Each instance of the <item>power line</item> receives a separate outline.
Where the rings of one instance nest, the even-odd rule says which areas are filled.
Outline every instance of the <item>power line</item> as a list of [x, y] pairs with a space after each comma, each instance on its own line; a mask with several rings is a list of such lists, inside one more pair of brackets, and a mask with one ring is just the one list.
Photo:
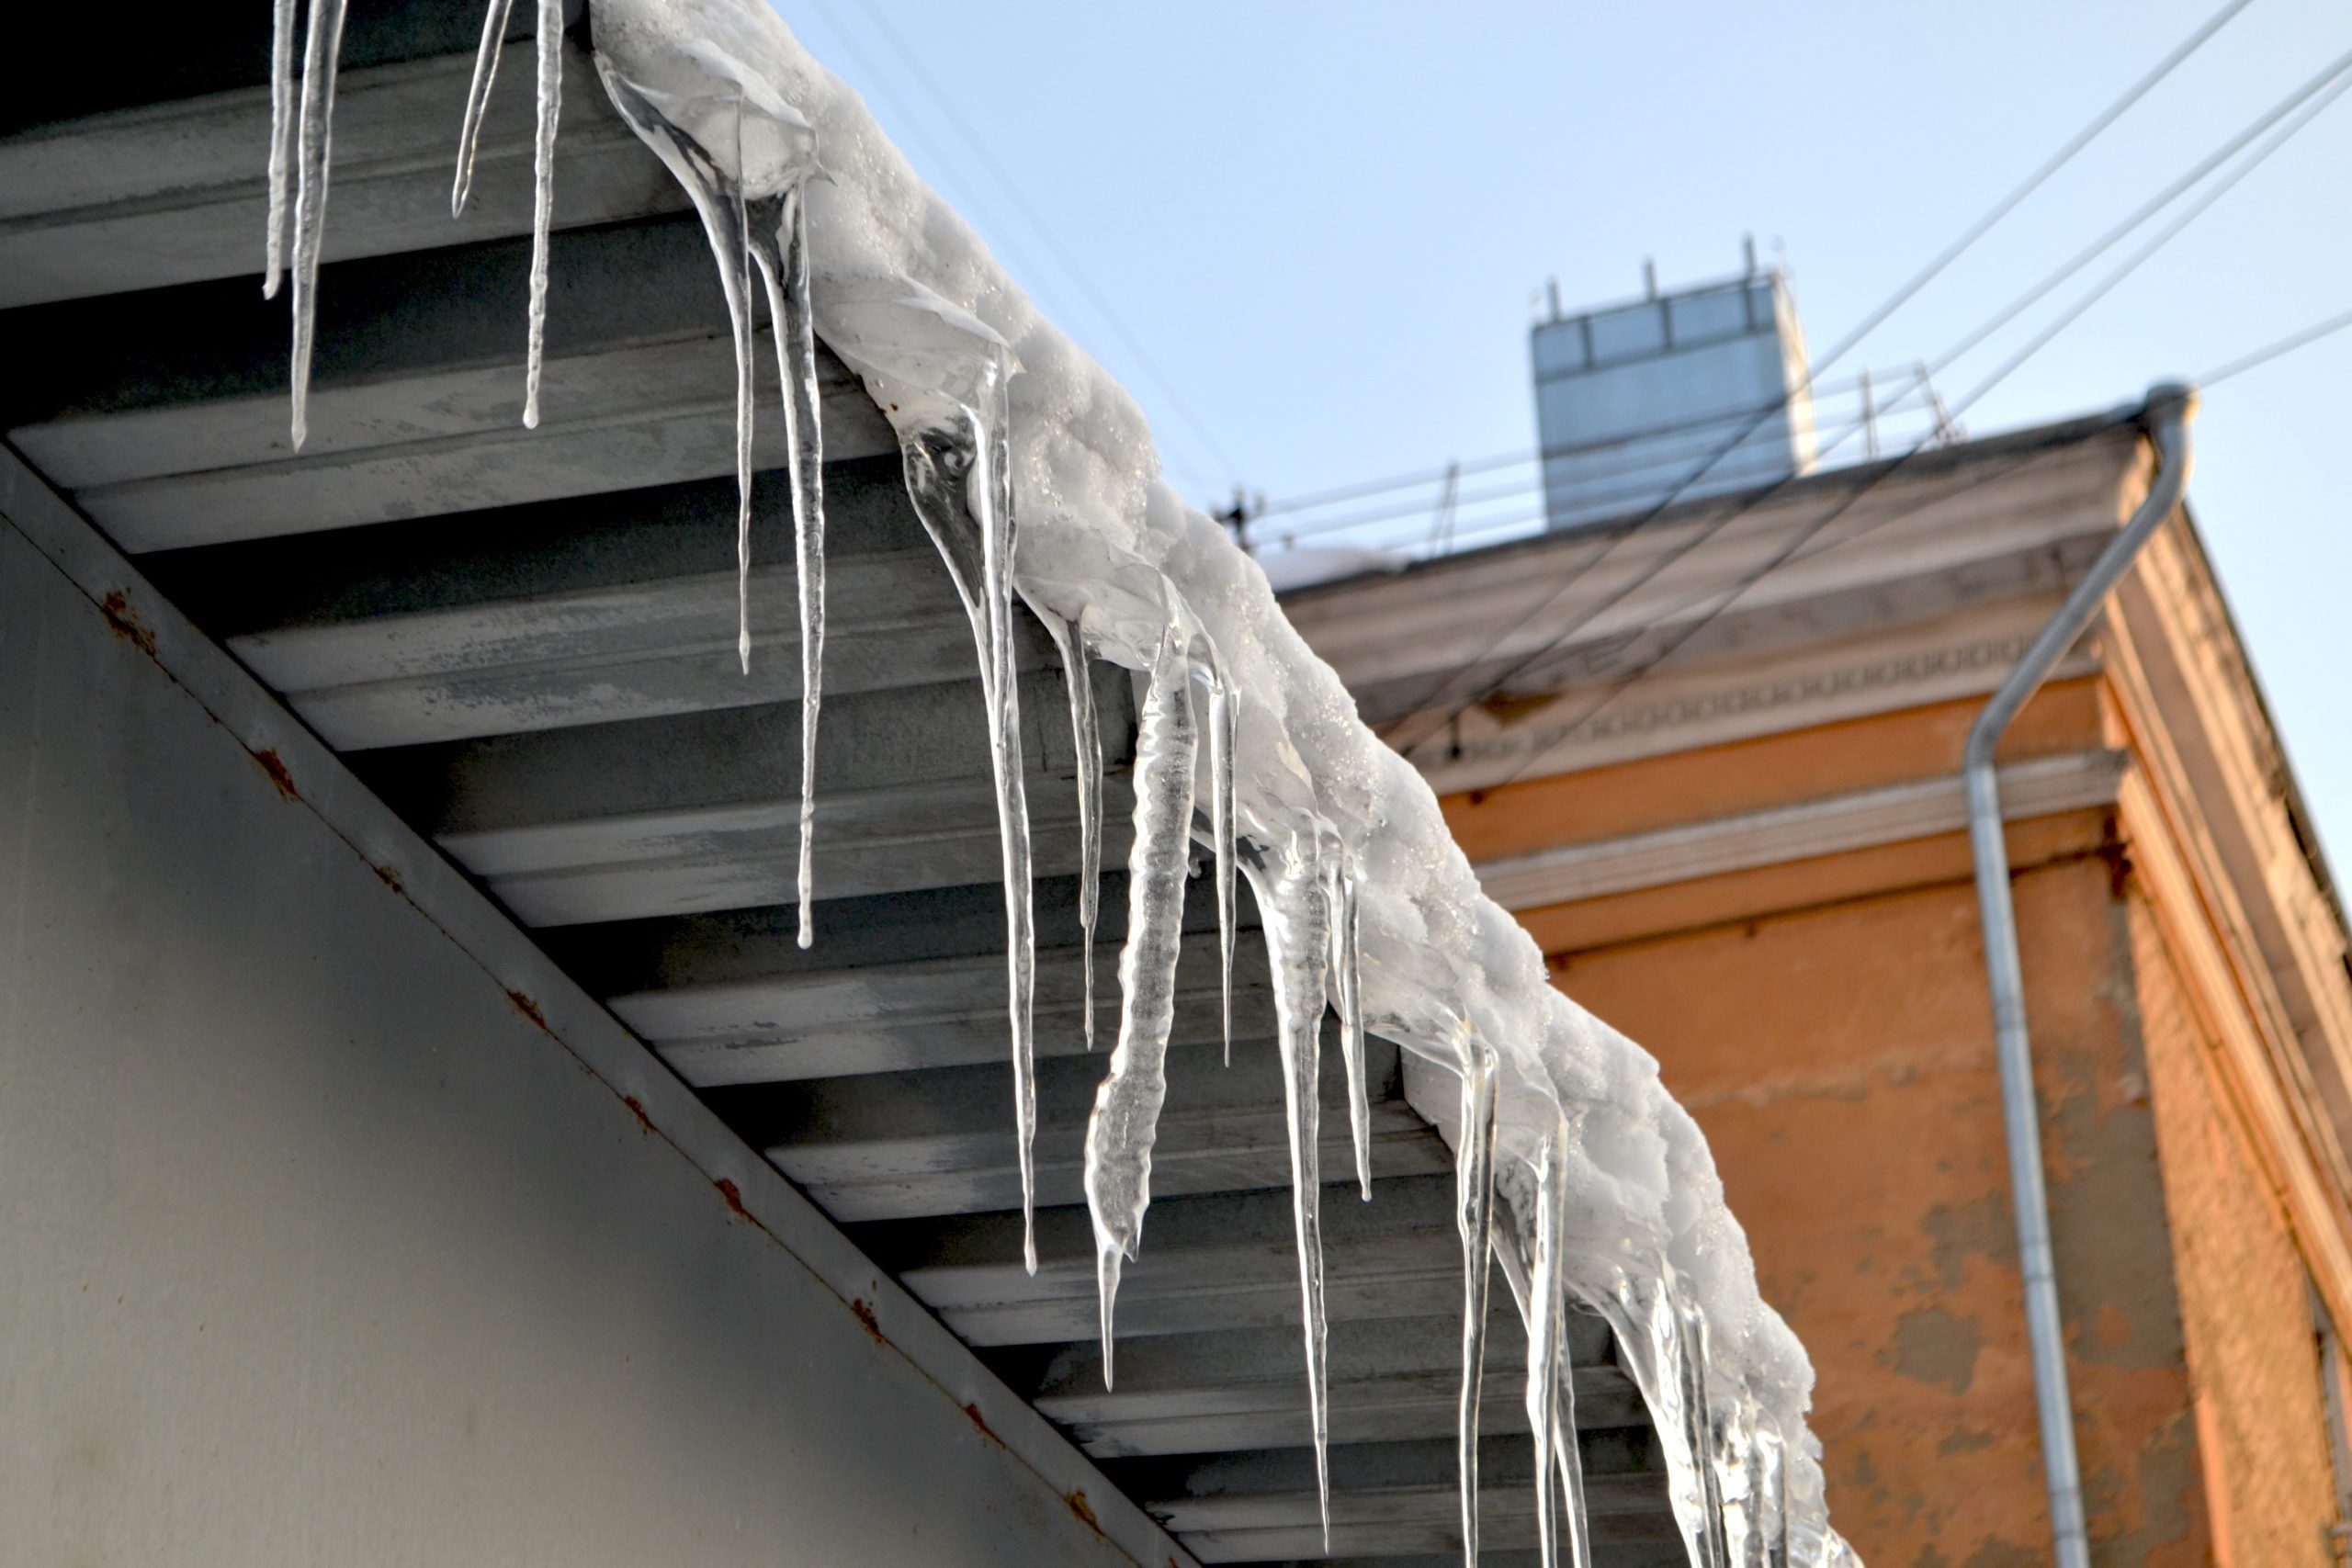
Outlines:
[[[2301, 112], [2199, 197], [2185, 213], [2072, 304], [1951, 409], [1948, 417], [1955, 421], [2016, 371], [2308, 125], [2352, 86], [2352, 53], [2346, 54], [2256, 119], [2249, 129], [2225, 142], [2225, 152], [2243, 150], [2251, 135], [2279, 123], [2281, 116], [2303, 105]], [[1398, 746], [1405, 750], [1450, 725], [1461, 713], [1558, 648], [1566, 638], [1751, 509], [1770, 499], [1799, 477], [1792, 473], [1751, 495], [1745, 502], [1707, 525], [1529, 654], [1483, 683], [1479, 692], [1448, 709], [1434, 728]], [[1924, 441], [1905, 451], [1848, 500], [1847, 506], [1898, 471], [1929, 444]], [[1546, 607], [1599, 561], [1599, 556], [1578, 565], [1544, 603]], [[2127, 233], [2159, 209], [2147, 207], [2120, 231]], [[2047, 293], [2052, 280], [2046, 279], [2027, 292], [2034, 299]], [[2175, 198], [2195, 180], [2167, 186], [2167, 199]], [[1946, 368], [1961, 350], [1941, 355], [1931, 368]], [[2202, 175], [2211, 173], [2215, 162], [2210, 158], [2199, 165]], [[1656, 508], [1635, 522], [1635, 528], [1654, 519]], [[2012, 320], [2020, 308], [2013, 304], [2001, 313]], [[1501, 641], [1498, 637], [1476, 656], [1481, 659]], [[1964, 342], [1973, 346], [1983, 335], [1973, 333]]]
[[1943, 251], [1846, 335], [1824, 361], [1835, 360], [1879, 326], [2022, 203], [2249, 5], [2252, 0], [2231, 0], [2220, 9], [1962, 233]]
[[1065, 250], [1055, 229], [1034, 208], [919, 57], [890, 24], [881, 6], [867, 5], [862, 10], [974, 155], [1039, 237], [1048, 251], [1205, 449], [1236, 479], [1240, 470], [1106, 299], [1091, 281], [1086, 269]]
[[[1615, 436], [1509, 451], [1471, 459], [1455, 460], [1438, 467], [1275, 499], [1253, 514], [1252, 521], [1397, 491], [1440, 485], [1453, 473], [1465, 477], [1522, 467], [1555, 457], [1574, 456], [1651, 441], [1657, 436], [1721, 429], [1755, 416], [1759, 411], [1767, 415], [1781, 411], [1781, 402], [1738, 408]], [[1815, 382], [1811, 389], [1818, 396], [1826, 397], [1860, 388], [1860, 378]], [[1911, 379], [1926, 373], [1925, 366], [1912, 367]]]
[[[1953, 407], [1954, 418], [1983, 398], [2067, 328], [2352, 87], [2349, 75], [2315, 100], [2207, 191], [2172, 223], [2086, 292]], [[1504, 782], [1513, 782], [1573, 733], [1666, 660], [1767, 576], [1795, 558], [1820, 532], [1879, 486], [1925, 447], [1917, 445], [1833, 506], [1761, 565], [1742, 578], [1715, 604], [1613, 685], [1551, 744], [1530, 754]], [[2209, 385], [2352, 324], [2350, 311], [2222, 367], [2219, 375], [2205, 378]], [[1849, 543], [1908, 513], [1899, 513], [1876, 520], [1838, 543]], [[1538, 653], [1546, 655], [1570, 634], [1565, 633]], [[2352, 70], [2352, 53], [2331, 70]], [[2312, 86], [2296, 94], [2294, 102], [2310, 97]]]
[[[2346, 75], [2306, 107], [2300, 117], [2281, 127], [2273, 137], [2207, 190], [2188, 209], [2018, 349], [1987, 380], [1963, 399], [1959, 408], [1970, 406], [2071, 324], [2231, 190], [2352, 87], [2352, 75]], [[2338, 70], [2352, 71], [2352, 54], [2346, 55]]]
[[2224, 364], [2197, 378], [2196, 385], [2201, 389], [2208, 389], [2352, 326], [2352, 311], [2347, 311], [2326, 319]]
[[[1637, 517], [1608, 535], [1598, 552], [1572, 566], [1551, 589], [1489, 637], [1464, 668], [1473, 667], [1549, 607], [1611, 553], [1615, 544], [1654, 521], [1789, 402], [1810, 389], [1815, 374], [1853, 347], [2049, 179], [2249, 4], [2251, 0], [2232, 0], [2102, 111], [1941, 253], [1806, 372], [1799, 386]], [[1449, 673], [1431, 684], [1410, 706], [1421, 710], [1443, 698], [1456, 678]], [[1479, 696], [1453, 706], [1439, 723], [1441, 729]]]
[[[1852, 492], [1801, 531], [1763, 563], [1736, 581], [1713, 604], [1669, 637], [1657, 651], [1615, 682], [1571, 720], [1560, 727], [1555, 739], [1532, 751], [1501, 783], [1512, 784], [1586, 726], [1722, 615], [1740, 597], [1800, 554], [1819, 533], [1869, 493], [1884, 478], [1884, 471], [1871, 483]], [[2047, 452], [2031, 454], [2006, 466], [1973, 476], [1969, 481], [1871, 522], [1868, 527], [1838, 543], [1846, 543], [1997, 479], [2019, 470], [2048, 457]], [[1697, 600], [1687, 600], [1668, 614], [1678, 614]]]
[[[1930, 376], [1946, 370], [2138, 229], [2267, 130], [2335, 83], [2335, 89], [2252, 160], [2224, 176], [2219, 186], [2200, 198], [2205, 207], [2241, 179], [2343, 92], [2347, 72], [2352, 72], [2352, 51], [2346, 52], [2229, 138], [2084, 249], [1943, 352], [1928, 368]], [[1913, 394], [1909, 389], [1884, 406], [1891, 411]]]

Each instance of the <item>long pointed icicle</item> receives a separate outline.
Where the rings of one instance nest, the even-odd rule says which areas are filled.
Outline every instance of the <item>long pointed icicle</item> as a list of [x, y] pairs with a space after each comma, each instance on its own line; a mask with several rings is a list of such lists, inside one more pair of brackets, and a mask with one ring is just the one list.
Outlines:
[[294, 85], [292, 61], [296, 0], [274, 0], [271, 77], [272, 123], [267, 164], [268, 195], [264, 299], [277, 298], [284, 268], [289, 191], [295, 152]]
[[1083, 1038], [1090, 1053], [1095, 1045], [1095, 939], [1099, 918], [1102, 831], [1102, 749], [1082, 622], [1072, 624], [1049, 611], [1038, 611], [1057, 649], [1065, 677], [1071, 716], [1081, 861], [1078, 904], [1081, 933]]
[[1368, 1089], [1365, 1077], [1365, 1039], [1360, 1003], [1358, 894], [1355, 872], [1344, 845], [1334, 837], [1328, 848], [1325, 860], [1330, 903], [1330, 989], [1340, 1020], [1342, 1057], [1347, 1077], [1351, 1140], [1362, 1200], [1372, 1200]]
[[[722, 173], [703, 148], [672, 126], [661, 112], [599, 56], [599, 72], [611, 99], [642, 141], [655, 152], [689, 197], [702, 223], [718, 268], [730, 323], [735, 357], [737, 417], [739, 660], [749, 672], [748, 598], [754, 389], [753, 315], [749, 289], [753, 253], [749, 213], [736, 183]], [[527, 398], [536, 400], [545, 256], [535, 251], [531, 363]], [[526, 412], [526, 423], [535, 423], [536, 412]], [[791, 396], [792, 377], [786, 376], [787, 397]]]
[[[751, 504], [755, 403], [751, 285], [753, 264], [748, 201], [739, 176], [726, 179], [724, 188], [732, 204], [734, 251], [721, 262], [731, 268], [735, 283], [731, 298], [741, 302], [733, 323], [738, 372], [736, 437], [736, 457], [739, 496], [738, 536], [738, 655], [741, 673], [750, 674], [750, 635]], [[740, 172], [743, 165], [743, 105], [739, 93], [733, 116], [735, 168]]]
[[1106, 1077], [1099, 1088], [1085, 1142], [1084, 1183], [1095, 1236], [1103, 1369], [1107, 1387], [1113, 1370], [1113, 1312], [1123, 1260], [1135, 1258], [1148, 1201], [1152, 1146], [1166, 1092], [1165, 1055], [1173, 1019], [1176, 969], [1181, 950], [1198, 741], [1187, 655], [1172, 626], [1156, 657], [1139, 725], [1135, 768], [1134, 841], [1129, 859], [1127, 931], [1120, 960], [1121, 1028]]
[[1464, 1249], [1464, 1291], [1462, 1332], [1462, 1376], [1457, 1412], [1457, 1456], [1464, 1568], [1476, 1568], [1479, 1550], [1477, 1449], [1487, 1317], [1490, 1300], [1496, 1089], [1496, 1065], [1493, 1051], [1465, 1035], [1461, 1043], [1460, 1119], [1456, 1152], [1456, 1221]]
[[1655, 1272], [1639, 1267], [1628, 1268], [1620, 1278], [1618, 1296], [1609, 1312], [1649, 1412], [1668, 1472], [1669, 1501], [1695, 1568], [1721, 1568], [1720, 1519], [1709, 1512], [1708, 1458], [1704, 1447], [1694, 1447], [1690, 1398], [1692, 1384], [1686, 1360], [1690, 1346], [1674, 1296], [1672, 1269], [1659, 1259]]
[[[451, 200], [451, 218], [460, 217], [469, 199], [476, 164], [481, 126], [503, 51], [503, 35], [510, 22], [513, 0], [489, 0], [463, 119]], [[281, 0], [281, 4], [290, 5], [292, 0]]]
[[987, 411], [970, 412], [973, 457], [967, 500], [980, 535], [983, 594], [987, 614], [984, 664], [988, 671], [993, 777], [997, 796], [1008, 935], [1008, 1005], [1016, 1093], [1016, 1116], [1023, 1202], [1024, 1264], [1031, 1274], [1035, 1273], [1034, 1147], [1036, 1116], [1034, 1024], [1035, 960], [1031, 853], [1012, 636], [1012, 572], [1017, 540], [1009, 457], [1008, 396], [1001, 375], [986, 390]]
[[556, 145], [560, 107], [563, 17], [563, 0], [539, 0], [537, 34], [537, 104], [533, 248], [530, 266], [526, 390], [523, 423], [535, 429], [539, 422], [539, 397], [543, 361]]
[[1271, 870], [1249, 869], [1260, 908], [1274, 987], [1289, 1136], [1295, 1235], [1302, 1292], [1302, 1324], [1308, 1375], [1309, 1412], [1326, 1545], [1329, 1529], [1329, 1478], [1328, 1342], [1319, 1209], [1319, 1073], [1321, 1024], [1327, 1007], [1329, 913], [1316, 833], [1311, 829], [1289, 833]]
[[1559, 1533], [1552, 1453], [1558, 1432], [1556, 1404], [1559, 1335], [1564, 1325], [1560, 1312], [1561, 1223], [1565, 1211], [1565, 1183], [1562, 1179], [1560, 1134], [1556, 1130], [1544, 1138], [1533, 1156], [1535, 1182], [1532, 1253], [1523, 1309], [1528, 1329], [1524, 1404], [1533, 1445], [1539, 1557], [1543, 1568], [1559, 1568]]
[[[806, 950], [813, 942], [813, 853], [816, 762], [825, 636], [825, 525], [823, 509], [820, 395], [816, 367], [804, 190], [797, 185], [761, 207], [763, 220], [773, 215], [774, 225], [745, 223], [766, 288], [782, 381], [794, 519], [801, 662], [801, 783], [797, 874], [798, 946]], [[739, 549], [739, 657], [748, 673], [750, 650], [748, 598], [749, 543], [745, 536]]]
[[298, 139], [299, 168], [294, 216], [291, 444], [299, 450], [308, 438], [307, 404], [315, 328], [317, 286], [331, 158], [332, 119], [337, 61], [345, 12], [345, 0], [312, 0], [306, 36]]
[[1222, 1029], [1225, 1066], [1231, 1066], [1233, 967], [1236, 941], [1236, 759], [1239, 695], [1222, 666], [1216, 668], [1209, 724], [1212, 790], [1212, 828], [1220, 947]]
[[1709, 1351], [1706, 1319], [1695, 1303], [1687, 1300], [1671, 1275], [1661, 1288], [1672, 1312], [1674, 1330], [1679, 1340], [1679, 1364], [1684, 1382], [1684, 1420], [1699, 1483], [1709, 1568], [1731, 1568], [1728, 1544], [1724, 1538], [1724, 1494], [1717, 1467], [1707, 1368]]
[[986, 390], [989, 414], [966, 407], [961, 430], [932, 429], [902, 437], [901, 455], [910, 499], [948, 571], [973, 630], [989, 725], [993, 780], [997, 791], [1008, 939], [1008, 1007], [1015, 1089], [1016, 1140], [1023, 1190], [1024, 1264], [1035, 1273], [1034, 1145], [1036, 1117], [1034, 1031], [1035, 957], [1030, 846], [1018, 705], [1011, 656], [1011, 561], [1015, 539], [1009, 473], [1002, 461], [1006, 400], [1002, 379], [994, 379]]
[[1577, 1438], [1573, 1349], [1567, 1331], [1568, 1298], [1565, 1266], [1555, 1277], [1556, 1313], [1553, 1451], [1572, 1568], [1594, 1568], [1581, 1449]]

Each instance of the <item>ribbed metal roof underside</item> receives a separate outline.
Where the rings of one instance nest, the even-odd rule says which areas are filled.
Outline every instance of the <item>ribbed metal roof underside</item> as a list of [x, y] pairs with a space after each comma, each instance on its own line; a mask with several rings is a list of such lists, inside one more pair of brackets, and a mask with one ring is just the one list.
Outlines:
[[[961, 609], [905, 502], [887, 427], [836, 363], [825, 397], [832, 607], [820, 761], [817, 946], [796, 949], [792, 895], [798, 713], [790, 544], [780, 474], [759, 481], [752, 675], [734, 668], [731, 363], [723, 308], [703, 238], [664, 175], [606, 109], [575, 36], [560, 147], [543, 426], [518, 424], [529, 202], [528, 95], [514, 82], [492, 107], [472, 209], [453, 225], [447, 183], [478, 10], [408, 0], [354, 9], [341, 87], [310, 445], [298, 458], [287, 442], [286, 307], [259, 298], [267, 6], [210, 7], [140, 73], [40, 85], [0, 148], [0, 340], [9, 344], [8, 441], [732, 1124], [1204, 1562], [1458, 1562], [1453, 1442], [1460, 1279], [1447, 1149], [1404, 1100], [1395, 1050], [1373, 1049], [1374, 1201], [1335, 1186], [1325, 1207], [1330, 1312], [1333, 1530], [1323, 1556], [1300, 1361], [1286, 1152], [1264, 962], [1245, 939], [1233, 1066], [1220, 1065], [1214, 916], [1195, 899], [1144, 1252], [1122, 1288], [1117, 1391], [1102, 1388], [1080, 1150], [1101, 1064], [1081, 1047], [1073, 750], [1059, 676], [1037, 627], [1025, 626], [1023, 718], [1038, 861], [1039, 1273], [1023, 1272], [1003, 1005], [1001, 897], [982, 712]], [[1577, 1393], [1594, 1531], [1606, 1564], [1679, 1562], [1648, 1424], [1597, 1318], [1577, 1320]], [[1498, 1290], [1483, 1460], [1490, 1561], [1532, 1561], [1532, 1499], [1515, 1374], [1524, 1342]], [[1122, 863], [1135, 704], [1125, 672], [1102, 671], [1112, 865]], [[1113, 1031], [1125, 879], [1110, 875], [1099, 942], [1103, 1038]], [[1326, 1114], [1325, 1172], [1349, 1170], [1344, 1114]], [[782, 463], [772, 386], [758, 457]], [[1345, 1104], [1332, 1051], [1326, 1105]]]

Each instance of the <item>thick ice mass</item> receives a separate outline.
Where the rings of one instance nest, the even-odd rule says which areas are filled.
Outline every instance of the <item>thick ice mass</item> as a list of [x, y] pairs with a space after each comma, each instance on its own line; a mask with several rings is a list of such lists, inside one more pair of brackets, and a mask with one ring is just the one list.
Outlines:
[[[1359, 1189], [1372, 1195], [1363, 1037], [1373, 1032], [1457, 1077], [1459, 1096], [1414, 1100], [1454, 1141], [1464, 1285], [1459, 1425], [1464, 1551], [1476, 1562], [1476, 1440], [1490, 1264], [1498, 1263], [1528, 1329], [1525, 1393], [1544, 1562], [1589, 1563], [1568, 1344], [1578, 1314], [1607, 1321], [1652, 1415], [1693, 1568], [1855, 1562], [1827, 1521], [1818, 1448], [1804, 1426], [1812, 1375], [1794, 1337], [1758, 1295], [1748, 1256], [1696, 1126], [1660, 1086], [1653, 1059], [1555, 989], [1534, 943], [1481, 890], [1421, 777], [1363, 728], [1344, 688], [1286, 624], [1261, 569], [1161, 479], [1148, 428], [1127, 395], [1037, 313], [958, 218], [915, 176], [850, 92], [815, 62], [761, 0], [589, 0], [588, 31], [604, 90], [683, 186], [704, 223], [727, 297], [738, 372], [739, 557], [746, 587], [756, 307], [764, 303], [782, 371], [799, 570], [803, 682], [801, 938], [806, 944], [823, 629], [821, 454], [814, 353], [819, 336], [861, 378], [899, 434], [908, 491], [970, 619], [999, 817], [1007, 935], [1007, 1010], [1024, 1213], [1034, 1206], [1035, 1066], [1030, 855], [1013, 645], [1016, 594], [1036, 614], [1060, 649], [1080, 774], [1088, 1043], [1102, 805], [1090, 660], [1145, 675], [1119, 1036], [1088, 1133], [1086, 1190], [1094, 1219], [1107, 1378], [1118, 1273], [1141, 1247], [1192, 839], [1210, 849], [1217, 899], [1228, 1055], [1236, 868], [1255, 891], [1274, 991], [1293, 1187], [1306, 1400], [1329, 1531], [1329, 1408], [1320, 1215], [1320, 1055], [1326, 1015], [1337, 1011]], [[294, 5], [275, 0], [266, 289], [293, 274], [293, 431], [302, 441], [343, 0], [311, 0], [299, 85], [292, 69]], [[538, 110], [525, 422], [537, 422], [561, 71], [561, 0], [537, 0]], [[490, 0], [452, 193], [461, 208], [513, 0]]]
[[1199, 739], [1185, 627], [1170, 625], [1151, 673], [1138, 728], [1134, 840], [1129, 860], [1128, 930], [1119, 965], [1123, 1004], [1118, 1042], [1097, 1095], [1086, 1138], [1084, 1183], [1096, 1244], [1103, 1362], [1107, 1382], [1113, 1369], [1113, 1309], [1123, 1261], [1136, 1257], [1147, 1208], [1156, 1126], [1166, 1095], [1165, 1058], [1173, 1016]]

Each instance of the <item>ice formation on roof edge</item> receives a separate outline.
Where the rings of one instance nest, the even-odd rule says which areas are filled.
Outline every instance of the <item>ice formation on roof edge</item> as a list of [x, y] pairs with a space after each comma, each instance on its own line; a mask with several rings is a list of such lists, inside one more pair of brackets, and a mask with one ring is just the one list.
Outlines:
[[[1756, 1293], [1751, 1264], [1697, 1127], [1663, 1089], [1648, 1055], [1553, 989], [1535, 945], [1480, 889], [1419, 774], [1364, 729], [1338, 679], [1289, 628], [1257, 566], [1163, 482], [1141, 413], [1117, 385], [1038, 315], [953, 211], [922, 184], [845, 87], [815, 63], [759, 0], [590, 0], [598, 70], [616, 105], [695, 198], [729, 288], [742, 381], [748, 380], [750, 265], [761, 265], [786, 369], [803, 594], [805, 719], [814, 724], [821, 592], [817, 431], [809, 326], [861, 377], [900, 435], [910, 491], [974, 622], [1003, 839], [1017, 1128], [1027, 1209], [1035, 1105], [1028, 1010], [1035, 968], [1009, 620], [1016, 591], [1048, 625], [1078, 684], [1090, 654], [1151, 675], [1139, 783], [1120, 1040], [1088, 1134], [1087, 1187], [1096, 1223], [1106, 1346], [1118, 1264], [1140, 1245], [1166, 1010], [1161, 1000], [1182, 892], [1182, 842], [1205, 797], [1229, 964], [1231, 871], [1238, 855], [1258, 893], [1274, 972], [1289, 1115], [1311, 1419], [1320, 1475], [1329, 1419], [1323, 1365], [1315, 1060], [1327, 1003], [1340, 1009], [1361, 1176], [1363, 1157], [1360, 1029], [1381, 1034], [1463, 1079], [1455, 1122], [1465, 1275], [1463, 1473], [1465, 1551], [1476, 1556], [1475, 1431], [1489, 1245], [1529, 1325], [1528, 1416], [1537, 1451], [1543, 1559], [1589, 1562], [1564, 1327], [1570, 1298], [1608, 1319], [1654, 1417], [1694, 1568], [1856, 1561], [1826, 1522], [1817, 1446], [1804, 1427], [1811, 1371], [1792, 1335]], [[340, 0], [312, 6], [296, 120], [289, 0], [276, 0], [267, 288], [277, 286], [292, 175], [295, 430], [300, 439], [325, 192]], [[539, 113], [526, 423], [535, 422], [560, 60], [558, 0], [539, 0]], [[492, 0], [454, 193], [462, 203], [476, 129], [512, 0]], [[1099, 796], [1087, 802], [1090, 874], [1099, 852]], [[809, 731], [803, 736], [805, 925]], [[1073, 686], [1072, 721], [1091, 717]]]

